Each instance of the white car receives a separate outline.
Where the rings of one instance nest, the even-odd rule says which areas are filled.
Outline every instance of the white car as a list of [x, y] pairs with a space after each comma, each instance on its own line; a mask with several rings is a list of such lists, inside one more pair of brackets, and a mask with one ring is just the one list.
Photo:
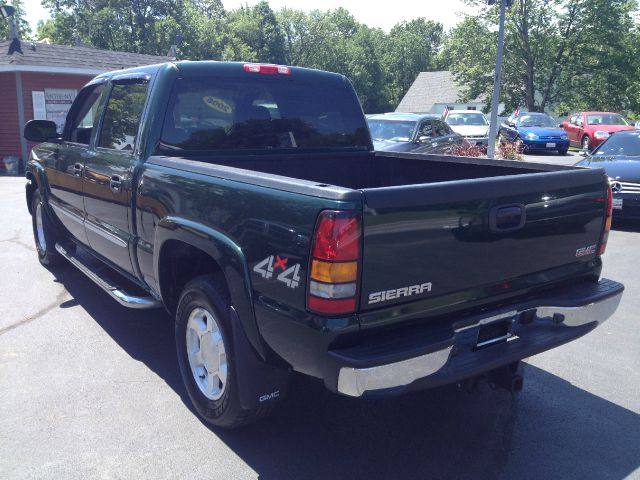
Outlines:
[[488, 144], [489, 126], [489, 122], [485, 115], [481, 112], [473, 110], [449, 110], [444, 119], [447, 124], [457, 133], [463, 136], [470, 145], [474, 145], [481, 146], [486, 148]]

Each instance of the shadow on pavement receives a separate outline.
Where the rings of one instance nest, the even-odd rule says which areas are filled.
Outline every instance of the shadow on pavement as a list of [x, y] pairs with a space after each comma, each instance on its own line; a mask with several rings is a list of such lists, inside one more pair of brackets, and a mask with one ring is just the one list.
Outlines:
[[[487, 390], [471, 394], [447, 387], [384, 400], [362, 401], [331, 394], [317, 381], [296, 376], [288, 399], [268, 419], [239, 431], [212, 431], [263, 479], [391, 478], [395, 479], [442, 478], [528, 478], [623, 479], [640, 467], [640, 415], [579, 388], [544, 370], [527, 364], [524, 392], [515, 398], [505, 392]], [[176, 364], [172, 321], [164, 311], [133, 311], [120, 306], [70, 266], [58, 271], [58, 279], [74, 298], [113, 339], [133, 358], [145, 364], [179, 394], [185, 404], [191, 408]]]
[[640, 221], [622, 220], [614, 218], [612, 225], [612, 229], [614, 230], [626, 232], [635, 233], [640, 232]]

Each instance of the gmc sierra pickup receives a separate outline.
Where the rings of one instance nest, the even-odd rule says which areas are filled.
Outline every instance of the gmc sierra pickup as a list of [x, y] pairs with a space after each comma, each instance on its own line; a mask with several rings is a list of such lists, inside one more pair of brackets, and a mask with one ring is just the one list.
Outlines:
[[353, 397], [393, 394], [486, 376], [494, 383], [519, 390], [518, 361], [583, 336], [614, 313], [624, 290], [622, 284], [599, 278], [611, 220], [611, 192], [603, 170], [526, 163], [374, 151], [363, 112], [350, 82], [342, 75], [286, 66], [215, 62], [177, 62], [99, 75], [78, 93], [60, 136], [51, 121], [34, 120], [25, 125], [25, 138], [41, 143], [32, 149], [26, 172], [26, 196], [39, 260], [49, 268], [64, 257], [126, 308], [164, 308], [174, 316], [177, 357], [186, 389], [198, 413], [213, 426], [236, 427], [264, 416], [285, 395], [291, 371], [320, 378], [329, 390]]

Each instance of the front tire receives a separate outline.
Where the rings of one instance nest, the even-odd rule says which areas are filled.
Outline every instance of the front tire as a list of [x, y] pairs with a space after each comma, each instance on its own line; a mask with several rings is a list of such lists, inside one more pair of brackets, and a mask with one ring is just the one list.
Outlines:
[[558, 154], [562, 156], [567, 155], [568, 151], [568, 148], [563, 148], [558, 150]]
[[590, 140], [588, 135], [583, 136], [581, 143], [582, 149], [582, 150], [588, 153], [591, 149], [590, 148]]
[[32, 196], [31, 205], [33, 234], [38, 258], [41, 264], [46, 267], [52, 267], [60, 264], [62, 260], [61, 256], [55, 249], [55, 245], [58, 239], [51, 221], [45, 209], [45, 206], [40, 192], [37, 188]]
[[252, 410], [242, 408], [239, 395], [236, 363], [230, 315], [231, 303], [223, 277], [219, 275], [202, 275], [188, 283], [184, 289], [177, 308], [175, 323], [175, 338], [179, 367], [188, 394], [197, 412], [205, 422], [215, 427], [236, 428], [254, 422], [270, 413], [272, 405], [268, 403]]

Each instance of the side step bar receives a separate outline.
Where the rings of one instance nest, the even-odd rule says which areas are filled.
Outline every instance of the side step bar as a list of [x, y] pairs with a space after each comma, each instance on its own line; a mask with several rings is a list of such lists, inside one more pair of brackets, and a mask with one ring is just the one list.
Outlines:
[[128, 293], [118, 286], [111, 283], [101, 271], [110, 267], [97, 267], [80, 257], [68, 251], [65, 247], [58, 243], [54, 246], [58, 253], [59, 253], [101, 288], [115, 300], [122, 305], [129, 308], [142, 309], [150, 309], [162, 307], [162, 302], [150, 296], [137, 296]]

